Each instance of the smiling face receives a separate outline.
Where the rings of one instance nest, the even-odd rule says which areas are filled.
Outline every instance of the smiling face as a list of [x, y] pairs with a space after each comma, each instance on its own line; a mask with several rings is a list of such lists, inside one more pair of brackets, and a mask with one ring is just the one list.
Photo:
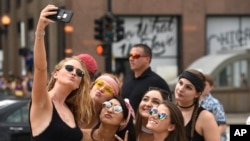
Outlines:
[[152, 107], [156, 107], [160, 104], [162, 103], [163, 99], [160, 92], [156, 90], [151, 90], [147, 92], [143, 97], [139, 105], [139, 113], [143, 118], [147, 119], [149, 115], [149, 111]]
[[170, 113], [171, 114], [168, 107], [167, 107], [163, 104], [161, 104], [157, 107], [159, 108], [153, 108], [150, 112], [150, 113], [146, 127], [154, 132], [164, 132], [168, 133], [170, 131], [174, 130], [175, 126], [171, 123]]

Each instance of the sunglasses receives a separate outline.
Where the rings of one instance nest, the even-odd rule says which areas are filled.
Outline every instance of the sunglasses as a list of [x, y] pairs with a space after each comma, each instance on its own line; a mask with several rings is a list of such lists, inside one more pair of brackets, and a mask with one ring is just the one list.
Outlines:
[[[123, 110], [121, 106], [122, 105], [114, 105], [112, 109], [114, 113], [116, 113], [117, 114], [122, 112]], [[109, 101], [105, 101], [102, 105], [103, 108], [110, 109], [111, 108], [113, 104]]]
[[156, 115], [156, 113], [159, 120], [163, 120], [166, 119], [167, 116], [166, 113], [158, 113], [158, 110], [153, 108], [151, 110], [150, 108], [149, 114], [152, 115]]
[[133, 54], [129, 54], [129, 59], [131, 57], [133, 59], [139, 59], [141, 57], [147, 57], [147, 55]]
[[114, 92], [113, 88], [105, 84], [106, 83], [102, 80], [98, 80], [95, 82], [95, 86], [99, 89], [104, 88], [103, 91], [104, 89], [104, 94], [109, 95], [113, 95], [114, 93]]
[[[76, 75], [79, 77], [83, 77], [84, 76], [84, 72], [81, 70], [77, 68], [76, 69]], [[65, 65], [65, 69], [69, 72], [71, 72], [75, 69], [74, 66], [70, 65]]]

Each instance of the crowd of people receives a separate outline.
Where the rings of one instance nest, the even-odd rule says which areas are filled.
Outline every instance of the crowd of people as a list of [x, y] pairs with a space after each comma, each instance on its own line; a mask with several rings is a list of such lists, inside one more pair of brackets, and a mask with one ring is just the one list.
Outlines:
[[[131, 73], [127, 75], [121, 80], [115, 75], [111, 73], [103, 73], [96, 77], [97, 68], [97, 64], [94, 58], [88, 54], [82, 54], [63, 59], [55, 67], [53, 71], [49, 76], [47, 63], [45, 41], [45, 28], [50, 24], [56, 22], [47, 18], [47, 16], [55, 14], [58, 7], [52, 5], [48, 5], [41, 11], [36, 28], [34, 48], [34, 70], [32, 74], [32, 86], [29, 93], [31, 99], [29, 116], [31, 132], [31, 137], [33, 141], [94, 141], [198, 141], [220, 141], [220, 135], [224, 133], [219, 127], [227, 122], [225, 118], [216, 117], [217, 114], [210, 111], [209, 107], [203, 106], [206, 101], [202, 95], [210, 93], [210, 89], [206, 89], [208, 78], [201, 72], [194, 69], [186, 70], [181, 73], [175, 88], [172, 94], [166, 81], [150, 69], [150, 64], [152, 57], [152, 52], [149, 46], [145, 44], [137, 44], [133, 45], [130, 51], [129, 58]], [[29, 90], [28, 85], [28, 75], [25, 80], [27, 92]], [[17, 80], [16, 85], [20, 83]], [[224, 112], [222, 108], [220, 112]]]
[[21, 77], [20, 76], [10, 75], [8, 77], [0, 76], [0, 92], [1, 90], [0, 97], [6, 97], [16, 97], [21, 98], [26, 97], [30, 97], [32, 88], [33, 80], [33, 73], [30, 71], [28, 71], [26, 75]]

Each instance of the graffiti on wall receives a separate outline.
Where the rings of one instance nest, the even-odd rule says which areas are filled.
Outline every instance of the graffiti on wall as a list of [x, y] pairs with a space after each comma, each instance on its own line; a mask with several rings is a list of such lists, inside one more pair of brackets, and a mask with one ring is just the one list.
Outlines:
[[117, 43], [113, 43], [112, 51], [114, 56], [124, 58], [122, 57], [127, 57], [127, 56], [132, 45], [140, 43], [144, 43], [150, 46], [154, 57], [176, 57], [177, 55], [177, 18], [175, 17], [161, 17], [157, 16], [155, 17], [123, 17], [124, 21], [125, 21], [124, 25], [125, 31], [125, 38]]
[[213, 18], [208, 18], [207, 27], [207, 53], [210, 54], [214, 54], [220, 51], [226, 50], [230, 50], [238, 48], [242, 48], [250, 45], [250, 17], [246, 18], [234, 17], [227, 17], [223, 18], [219, 17], [211, 17]]

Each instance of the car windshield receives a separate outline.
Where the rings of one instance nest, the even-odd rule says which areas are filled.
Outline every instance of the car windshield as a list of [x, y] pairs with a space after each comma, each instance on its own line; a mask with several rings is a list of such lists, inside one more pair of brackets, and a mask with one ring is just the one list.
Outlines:
[[4, 109], [3, 108], [8, 106], [17, 102], [16, 100], [1, 100], [0, 103], [0, 109]]

